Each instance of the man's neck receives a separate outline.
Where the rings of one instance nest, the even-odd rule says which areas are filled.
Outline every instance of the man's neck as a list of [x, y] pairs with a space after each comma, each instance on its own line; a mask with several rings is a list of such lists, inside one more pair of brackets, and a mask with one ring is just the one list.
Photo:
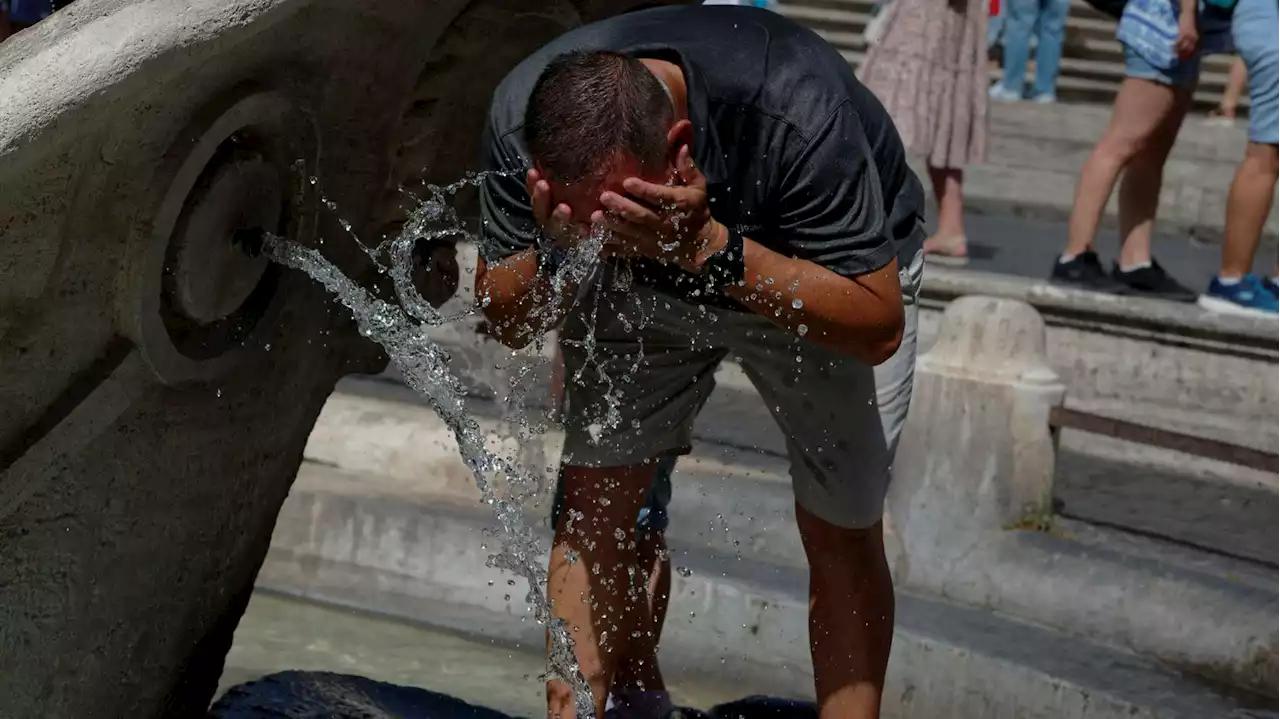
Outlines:
[[639, 58], [645, 67], [666, 86], [670, 94], [677, 120], [688, 118], [687, 97], [687, 84], [681, 68], [676, 64], [662, 60], [650, 58]]

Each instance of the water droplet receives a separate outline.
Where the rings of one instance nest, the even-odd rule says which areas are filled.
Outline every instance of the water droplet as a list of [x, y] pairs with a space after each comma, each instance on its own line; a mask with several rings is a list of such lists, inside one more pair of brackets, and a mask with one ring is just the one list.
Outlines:
[[221, 388], [217, 388], [215, 393], [217, 398], [221, 398], [222, 396], [222, 392]]
[[691, 569], [685, 566], [678, 566], [674, 569], [680, 576], [686, 578], [691, 577], [693, 573]]
[[799, 310], [799, 309], [803, 308], [804, 304], [802, 300], [797, 298], [792, 301], [791, 305], [793, 309]]
[[809, 328], [804, 324], [799, 324], [796, 329], [797, 333], [801, 336], [807, 335]]

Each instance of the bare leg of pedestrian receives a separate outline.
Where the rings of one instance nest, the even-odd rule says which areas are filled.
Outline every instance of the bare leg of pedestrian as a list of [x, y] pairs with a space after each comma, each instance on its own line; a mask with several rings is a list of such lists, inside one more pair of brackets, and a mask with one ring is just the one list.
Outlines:
[[1253, 271], [1253, 263], [1265, 224], [1276, 192], [1278, 171], [1278, 154], [1276, 145], [1251, 142], [1247, 147], [1245, 156], [1238, 168], [1229, 191], [1220, 277], [1239, 278]]
[[955, 263], [961, 263], [967, 260], [967, 245], [964, 228], [963, 171], [958, 168], [938, 168], [929, 166], [929, 174], [938, 210], [938, 224], [934, 235], [925, 241], [924, 250], [933, 259], [942, 261], [951, 260]]
[[1247, 71], [1250, 96], [1249, 141], [1245, 155], [1236, 172], [1228, 195], [1224, 243], [1219, 273], [1200, 300], [1201, 306], [1212, 310], [1274, 316], [1280, 311], [1276, 276], [1261, 278], [1253, 274], [1253, 263], [1277, 187], [1280, 135], [1280, 43], [1275, 31], [1278, 12], [1276, 5], [1268, 0], [1241, 0], [1232, 15], [1233, 40]]
[[1151, 263], [1152, 258], [1152, 239], [1165, 165], [1191, 101], [1191, 93], [1187, 90], [1175, 90], [1175, 102], [1152, 131], [1148, 139], [1129, 162], [1120, 183], [1118, 202], [1121, 247], [1117, 265], [1125, 272]]
[[1068, 241], [1063, 253], [1055, 263], [1051, 277], [1056, 282], [1102, 291], [1116, 291], [1122, 288], [1102, 267], [1095, 248], [1095, 242], [1106, 206], [1120, 176], [1136, 157], [1159, 142], [1161, 128], [1166, 126], [1179, 104], [1179, 91], [1169, 85], [1146, 79], [1127, 77], [1123, 82], [1115, 102], [1110, 123], [1082, 168], [1068, 225]]
[[1247, 70], [1243, 58], [1237, 56], [1232, 60], [1222, 98], [1217, 108], [1211, 112], [1212, 116], [1228, 123], [1235, 121], [1239, 100], [1245, 90], [1247, 79]]
[[1068, 243], [1063, 255], [1074, 256], [1093, 249], [1103, 213], [1121, 173], [1137, 155], [1155, 139], [1158, 130], [1177, 103], [1174, 89], [1145, 79], [1125, 78], [1116, 99], [1110, 123], [1082, 169], [1068, 226]]

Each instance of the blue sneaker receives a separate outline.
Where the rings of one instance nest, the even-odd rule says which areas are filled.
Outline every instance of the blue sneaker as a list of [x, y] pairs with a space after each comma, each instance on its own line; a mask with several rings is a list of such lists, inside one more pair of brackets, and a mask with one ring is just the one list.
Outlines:
[[1272, 316], [1280, 312], [1280, 301], [1274, 291], [1268, 288], [1265, 282], [1255, 275], [1250, 274], [1231, 284], [1224, 284], [1218, 277], [1212, 280], [1206, 293], [1199, 297], [1198, 306], [1211, 311], [1234, 314]]

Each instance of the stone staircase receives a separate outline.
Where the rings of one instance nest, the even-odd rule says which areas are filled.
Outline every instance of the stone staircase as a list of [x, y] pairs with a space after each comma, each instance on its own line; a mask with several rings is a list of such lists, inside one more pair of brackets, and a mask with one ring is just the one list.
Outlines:
[[[1111, 104], [1123, 77], [1122, 47], [1115, 38], [1116, 21], [1094, 10], [1082, 0], [1073, 0], [1058, 85], [1058, 95], [1063, 101]], [[861, 62], [868, 48], [862, 32], [873, 16], [875, 4], [872, 0], [782, 0], [779, 9], [781, 13], [815, 30], [839, 50], [856, 68]], [[1225, 85], [1231, 57], [1223, 55], [1206, 58], [1196, 99], [1197, 106], [1202, 110], [1217, 106]], [[998, 67], [992, 62], [991, 78], [999, 78]], [[1034, 57], [1028, 68], [1028, 83], [1034, 70]], [[1241, 98], [1241, 110], [1247, 107], [1247, 98]]]

